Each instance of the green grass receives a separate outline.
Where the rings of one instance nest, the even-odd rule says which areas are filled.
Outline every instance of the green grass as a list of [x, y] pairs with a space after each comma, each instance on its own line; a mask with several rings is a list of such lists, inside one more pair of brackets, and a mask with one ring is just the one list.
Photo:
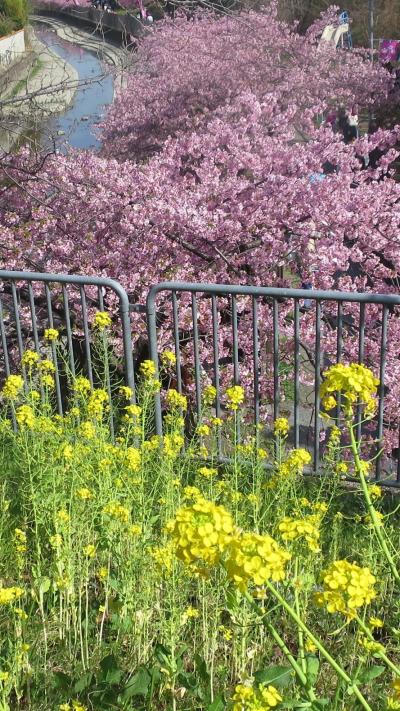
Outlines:
[[[345, 560], [369, 567], [376, 576], [376, 597], [357, 611], [367, 623], [371, 615], [383, 619], [384, 627], [371, 628], [376, 643], [383, 644], [391, 663], [399, 663], [398, 632], [399, 595], [367, 515], [365, 500], [358, 486], [350, 490], [340, 480], [344, 454], [337, 439], [327, 448], [322, 479], [303, 478], [301, 471], [309, 455], [304, 450], [288, 452], [284, 437], [260, 451], [251, 430], [240, 445], [236, 442], [237, 422], [244, 410], [224, 410], [222, 436], [231, 443], [232, 461], [221, 466], [216, 458], [220, 425], [213, 420], [212, 405], [203, 403], [202, 426], [184, 447], [185, 402], [170, 394], [164, 441], [154, 436], [153, 394], [157, 389], [150, 364], [139, 388], [140, 408], [131, 406], [116, 383], [111, 404], [102, 386], [101, 369], [97, 388], [93, 393], [87, 380], [70, 381], [71, 391], [65, 416], [55, 415], [51, 362], [45, 345], [39, 359], [34, 355], [24, 357], [30, 385], [24, 393], [18, 380], [8, 381], [1, 394], [0, 445], [0, 590], [16, 588], [16, 601], [0, 604], [0, 710], [40, 711], [98, 709], [206, 711], [244, 711], [256, 707], [233, 700], [237, 684], [251, 684], [253, 697], [261, 694], [259, 684], [272, 684], [283, 701], [275, 708], [354, 710], [364, 708], [353, 694], [349, 699], [348, 686], [279, 601], [279, 597], [307, 626], [359, 689], [372, 711], [384, 711], [394, 675], [376, 651], [366, 648], [365, 636], [356, 620], [332, 613], [315, 603], [315, 593], [322, 590], [323, 572], [335, 561]], [[375, 504], [384, 516], [384, 532], [398, 564], [399, 518], [395, 498], [378, 498]], [[264, 555], [275, 573], [281, 564], [285, 577], [273, 581], [266, 569], [254, 578]], [[265, 547], [249, 555], [241, 532], [248, 531], [248, 538]], [[109, 426], [110, 404], [117, 422], [116, 441], [111, 438]], [[295, 664], [306, 673], [306, 686], [292, 670]], [[217, 524], [222, 515], [231, 522], [223, 534]], [[107, 354], [102, 335], [97, 345], [99, 353]], [[291, 560], [281, 563], [282, 551], [290, 552]], [[295, 536], [285, 536], [283, 519]], [[276, 543], [276, 556], [271, 556], [271, 537]], [[14, 433], [11, 416], [20, 424]], [[348, 459], [350, 474], [355, 465]]]

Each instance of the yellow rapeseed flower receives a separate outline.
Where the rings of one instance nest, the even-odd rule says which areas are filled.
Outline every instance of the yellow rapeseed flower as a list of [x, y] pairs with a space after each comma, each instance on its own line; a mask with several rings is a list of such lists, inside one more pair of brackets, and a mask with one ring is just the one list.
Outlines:
[[40, 357], [38, 353], [34, 351], [30, 350], [26, 350], [22, 356], [21, 361], [22, 365], [29, 369], [30, 370], [35, 366], [37, 365], [40, 359]]
[[226, 402], [227, 408], [233, 411], [237, 411], [244, 400], [244, 389], [238, 385], [234, 385], [226, 390]]
[[282, 702], [283, 698], [274, 686], [262, 684], [256, 688], [246, 685], [240, 684], [235, 687], [235, 692], [232, 698], [233, 704], [232, 711], [269, 711], [277, 707]]
[[93, 558], [95, 556], [96, 552], [96, 548], [94, 544], [88, 544], [87, 546], [83, 547], [83, 554], [89, 558]]
[[33, 410], [31, 406], [27, 405], [22, 405], [16, 409], [16, 420], [20, 427], [27, 427], [28, 429], [32, 429], [35, 423], [35, 415]]
[[280, 532], [283, 540], [288, 541], [304, 540], [308, 545], [309, 549], [313, 552], [320, 552], [319, 539], [320, 535], [319, 526], [320, 518], [315, 515], [310, 515], [300, 518], [284, 517], [277, 527]]
[[289, 421], [285, 418], [277, 418], [274, 422], [274, 428], [273, 430], [275, 435], [278, 436], [284, 437], [288, 434], [290, 427]]
[[214, 403], [217, 394], [217, 390], [216, 389], [213, 385], [208, 385], [210, 386], [205, 387], [203, 394], [203, 400], [205, 405], [210, 405]]
[[91, 386], [90, 382], [87, 377], [81, 376], [77, 376], [79, 377], [76, 377], [73, 383], [73, 388], [74, 392], [83, 395], [85, 395], [91, 391]]
[[0, 394], [5, 398], [11, 400], [15, 400], [23, 388], [24, 383], [23, 379], [21, 375], [9, 375], [6, 380], [3, 388]]
[[93, 321], [93, 326], [100, 331], [102, 331], [111, 326], [112, 320], [110, 316], [107, 312], [100, 311], [95, 314]]
[[341, 613], [351, 620], [355, 615], [357, 609], [371, 602], [377, 596], [374, 587], [376, 579], [368, 567], [359, 567], [356, 563], [351, 563], [345, 560], [340, 560], [333, 562], [323, 575], [323, 592], [316, 593], [315, 600], [318, 605], [325, 607], [329, 613]]
[[167, 529], [172, 539], [177, 557], [186, 564], [190, 565], [199, 570], [204, 566], [216, 565], [219, 561], [222, 554], [225, 550], [233, 535], [234, 527], [232, 518], [229, 512], [225, 509], [199, 496], [192, 505], [180, 508], [177, 512], [175, 518], [167, 524]]
[[279, 545], [272, 537], [266, 534], [262, 535], [250, 532], [243, 532], [231, 538], [227, 551], [225, 565], [228, 576], [240, 590], [245, 591], [249, 583], [259, 586], [263, 585], [267, 580], [278, 581], [285, 579], [285, 565], [292, 555], [283, 549]]
[[207, 436], [210, 434], [210, 429], [208, 425], [206, 424], [202, 424], [197, 427], [197, 434], [202, 437]]
[[175, 354], [171, 351], [170, 350], [166, 350], [162, 353], [161, 358], [162, 363], [165, 367], [170, 366], [174, 366], [176, 363], [176, 358]]
[[59, 332], [57, 329], [53, 328], [46, 328], [44, 332], [44, 339], [50, 342], [53, 342], [57, 340], [59, 336]]
[[24, 594], [24, 590], [21, 588], [16, 586], [7, 588], [0, 586], [0, 605], [10, 604], [17, 600]]
[[364, 405], [366, 417], [372, 416], [376, 408], [376, 396], [379, 380], [375, 378], [371, 370], [361, 364], [353, 364], [349, 365], [337, 364], [330, 367], [324, 374], [324, 380], [320, 389], [320, 393], [322, 404], [325, 409], [329, 410], [336, 405], [336, 401], [332, 394], [341, 393], [342, 398], [341, 404], [346, 416], [352, 417], [354, 405], [358, 402]]
[[156, 368], [155, 363], [151, 360], [144, 360], [141, 364], [139, 368], [141, 374], [146, 380], [150, 380], [154, 378], [156, 372]]
[[212, 468], [204, 467], [202, 467], [198, 469], [198, 473], [202, 476], [207, 479], [210, 479], [218, 474], [217, 470]]
[[93, 498], [93, 494], [91, 490], [85, 487], [83, 487], [77, 490], [77, 496], [83, 500], [88, 500], [92, 498]]
[[103, 513], [107, 515], [111, 518], [122, 522], [123, 523], [127, 523], [130, 518], [130, 513], [129, 509], [125, 507], [115, 500], [114, 502], [110, 502], [105, 506], [103, 508]]
[[309, 452], [302, 448], [298, 448], [300, 449], [295, 449], [290, 452], [289, 453], [285, 460], [280, 466], [278, 470], [279, 474], [286, 477], [292, 475], [298, 475], [302, 473], [304, 466], [310, 463], [312, 458]]
[[176, 390], [171, 388], [167, 391], [166, 396], [166, 401], [169, 408], [173, 410], [176, 409], [180, 409], [186, 411], [187, 409], [187, 398]]
[[384, 624], [383, 620], [379, 618], [375, 617], [370, 617], [368, 622], [369, 626], [373, 629], [378, 628], [383, 628]]
[[79, 434], [85, 439], [94, 439], [96, 435], [96, 430], [92, 422], [90, 421], [85, 421], [80, 424], [79, 429]]
[[133, 390], [128, 386], [122, 386], [119, 388], [119, 392], [126, 400], [130, 400], [132, 398], [133, 394]]

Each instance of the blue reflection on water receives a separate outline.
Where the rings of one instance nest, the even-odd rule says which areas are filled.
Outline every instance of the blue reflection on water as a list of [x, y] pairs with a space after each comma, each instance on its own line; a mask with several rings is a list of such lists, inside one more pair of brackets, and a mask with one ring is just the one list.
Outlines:
[[[113, 96], [113, 77], [109, 74], [101, 79], [82, 87], [78, 88], [71, 103], [64, 112], [48, 119], [43, 125], [42, 144], [47, 145], [55, 138], [58, 150], [64, 153], [68, 151], [69, 147], [95, 150], [101, 148], [101, 142], [95, 134], [94, 125], [99, 122], [104, 111], [104, 107], [112, 102]], [[57, 36], [55, 32], [45, 29], [37, 28], [35, 32], [38, 38], [54, 52], [60, 56], [76, 69], [81, 81], [95, 79], [103, 75], [105, 66], [95, 54], [78, 45], [68, 42]], [[64, 135], [57, 135], [58, 132], [64, 132]]]

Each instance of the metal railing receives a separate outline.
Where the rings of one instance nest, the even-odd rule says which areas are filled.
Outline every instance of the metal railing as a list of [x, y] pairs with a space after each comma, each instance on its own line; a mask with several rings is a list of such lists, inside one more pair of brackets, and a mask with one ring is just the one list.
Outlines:
[[[392, 401], [388, 404], [385, 381], [388, 348], [400, 355], [400, 344], [391, 343], [390, 320], [399, 317], [400, 296], [301, 289], [167, 282], [156, 285], [149, 291], [146, 307], [130, 304], [127, 293], [119, 283], [111, 279], [66, 275], [0, 271], [0, 366], [6, 377], [13, 371], [13, 364], [18, 364], [27, 348], [50, 352], [56, 366], [55, 381], [55, 397], [59, 414], [65, 409], [65, 369], [74, 375], [78, 367], [95, 385], [97, 378], [93, 355], [94, 336], [90, 317], [96, 310], [113, 312], [114, 328], [123, 358], [124, 380], [135, 392], [134, 342], [130, 314], [134, 311], [143, 311], [146, 317], [150, 357], [159, 369], [159, 355], [163, 348], [174, 348], [176, 359], [173, 386], [192, 399], [194, 419], [202, 419], [202, 390], [210, 383], [216, 387], [215, 414], [218, 418], [225, 410], [224, 391], [229, 384], [242, 384], [251, 405], [246, 414], [251, 416], [256, 434], [263, 427], [261, 438], [270, 434], [273, 420], [286, 415], [291, 425], [290, 440], [295, 447], [305, 446], [313, 453], [313, 470], [318, 472], [324, 447], [323, 438], [334, 422], [321, 419], [319, 391], [323, 372], [332, 363], [357, 361], [372, 367], [380, 382], [376, 418], [369, 423], [359, 423], [357, 433], [370, 439], [374, 452], [378, 454], [384, 433], [391, 433], [392, 451], [376, 459], [375, 479], [400, 488], [400, 465], [399, 414]], [[158, 434], [163, 434], [162, 398], [157, 394], [155, 406], [155, 427]], [[46, 328], [60, 328], [62, 335], [61, 344], [45, 343], [44, 332]], [[107, 387], [111, 396], [111, 382], [108, 374]], [[340, 418], [340, 406], [334, 416]]]
[[[359, 422], [357, 432], [373, 439], [375, 452], [380, 451], [384, 428], [399, 429], [398, 418], [385, 410], [385, 372], [389, 333], [388, 328], [389, 316], [400, 304], [400, 296], [330, 291], [172, 282], [155, 285], [150, 291], [147, 300], [150, 356], [158, 366], [159, 349], [159, 332], [163, 331], [163, 341], [173, 343], [176, 357], [176, 381], [179, 392], [188, 394], [193, 390], [197, 417], [201, 417], [203, 388], [205, 383], [212, 383], [216, 389], [215, 414], [219, 416], [223, 407], [222, 383], [245, 384], [246, 395], [252, 401], [254, 425], [271, 423], [281, 414], [286, 415], [291, 423], [291, 439], [295, 448], [302, 444], [313, 451], [313, 471], [318, 471], [321, 459], [322, 439], [330, 424], [321, 419], [319, 392], [323, 370], [333, 363], [357, 361], [373, 368], [380, 381], [376, 419], [366, 426]], [[386, 479], [388, 484], [400, 486], [400, 457], [380, 457], [376, 459], [375, 479]], [[162, 401], [156, 397], [156, 426], [158, 434], [162, 433]], [[184, 368], [194, 371], [194, 383], [181, 376]], [[182, 299], [184, 303], [184, 320], [180, 314]], [[340, 418], [339, 406], [334, 417]], [[169, 336], [164, 332], [169, 328]]]
[[[89, 316], [93, 311], [116, 310], [119, 315], [123, 357], [123, 373], [125, 382], [134, 390], [134, 372], [128, 297], [122, 286], [114, 280], [103, 278], [0, 270], [0, 362], [6, 377], [19, 365], [27, 347], [39, 352], [50, 349], [55, 369], [55, 396], [58, 413], [63, 414], [65, 395], [63, 385], [66, 368], [74, 376], [78, 366], [79, 373], [85, 373], [93, 386], [96, 376], [93, 359], [93, 332]], [[46, 328], [62, 328], [62, 359], [60, 359], [60, 346], [45, 342], [44, 335]], [[110, 372], [106, 371], [107, 388], [111, 396]], [[26, 380], [26, 372], [22, 367], [22, 374]]]

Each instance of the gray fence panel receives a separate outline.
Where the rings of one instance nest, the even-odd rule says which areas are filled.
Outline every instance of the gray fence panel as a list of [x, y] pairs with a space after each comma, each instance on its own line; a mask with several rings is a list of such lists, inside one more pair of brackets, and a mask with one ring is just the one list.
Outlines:
[[[11, 354], [15, 352], [19, 361], [27, 347], [31, 346], [39, 352], [40, 340], [46, 328], [61, 328], [63, 346], [71, 373], [75, 375], [74, 338], [74, 327], [82, 331], [84, 371], [93, 385], [92, 342], [92, 335], [88, 317], [88, 309], [107, 310], [107, 302], [109, 297], [117, 298], [123, 350], [125, 383], [135, 392], [134, 369], [130, 321], [130, 306], [127, 293], [119, 283], [112, 279], [60, 274], [0, 270], [0, 358], [6, 376], [10, 374], [12, 366]], [[61, 373], [60, 365], [57, 360], [57, 350], [54, 343], [50, 343], [53, 361], [56, 366], [55, 378], [57, 410], [62, 415], [63, 407], [60, 381]], [[109, 371], [106, 375], [110, 395]], [[88, 290], [93, 291], [89, 297]]]
[[[389, 311], [400, 305], [400, 296], [392, 295], [331, 291], [177, 282], [163, 282], [153, 287], [148, 294], [147, 309], [150, 356], [159, 369], [159, 323], [165, 325], [172, 302], [173, 324], [173, 340], [177, 357], [177, 381], [180, 392], [184, 391], [180, 365], [185, 361], [179, 323], [179, 302], [184, 294], [190, 300], [185, 312], [191, 314], [191, 323], [186, 329], [185, 344], [192, 338], [191, 363], [194, 379], [195, 411], [199, 417], [201, 411], [202, 377], [206, 370], [217, 390], [216, 412], [221, 412], [221, 372], [226, 363], [222, 364], [219, 350], [218, 299], [224, 300], [225, 305], [220, 312], [224, 314], [225, 330], [231, 328], [232, 340], [229, 357], [233, 383], [240, 384], [242, 359], [240, 339], [240, 299], [249, 299], [246, 316], [251, 326], [248, 330], [248, 338], [252, 345], [252, 397], [255, 426], [260, 423], [260, 392], [261, 358], [267, 347], [272, 347], [270, 360], [272, 389], [270, 415], [274, 420], [278, 417], [282, 408], [281, 346], [287, 335], [280, 333], [280, 313], [290, 303], [290, 316], [287, 320], [291, 330], [290, 338], [292, 345], [291, 370], [293, 374], [291, 398], [292, 441], [296, 448], [301, 444], [301, 428], [308, 430], [308, 446], [313, 455], [313, 471], [318, 471], [321, 454], [320, 431], [321, 427], [319, 390], [323, 370], [330, 364], [342, 362], [350, 338], [358, 354], [358, 362], [368, 364], [366, 349], [369, 343], [366, 328], [366, 313], [369, 307], [377, 311], [375, 323], [379, 344], [379, 361], [376, 374], [380, 379], [374, 436], [377, 451], [384, 431], [385, 379]], [[396, 456], [397, 462], [386, 460], [386, 471], [382, 472], [382, 457], [377, 457], [375, 478], [378, 482], [384, 478], [387, 485], [400, 486], [400, 457]], [[306, 409], [302, 400], [301, 378], [304, 373], [304, 361], [300, 359], [303, 350], [308, 359], [312, 382], [311, 402]], [[271, 315], [271, 332], [267, 340], [260, 341], [261, 307], [267, 304]], [[312, 346], [301, 343], [301, 329], [303, 320], [312, 319], [315, 335]], [[162, 415], [161, 398], [156, 396], [156, 428], [158, 434], [162, 435]], [[198, 319], [200, 305], [209, 310], [209, 317], [204, 319], [207, 326], [200, 333]], [[200, 349], [201, 342], [207, 343], [211, 353], [208, 364], [202, 363]], [[328, 329], [335, 346], [330, 345], [328, 354], [322, 328]], [[300, 423], [307, 413], [311, 416], [308, 428]], [[157, 305], [157, 298], [162, 299], [162, 305]], [[209, 307], [203, 306], [208, 297]], [[357, 433], [361, 436], [361, 422]], [[230, 309], [225, 306], [228, 298]], [[336, 415], [340, 413], [339, 402]]]

